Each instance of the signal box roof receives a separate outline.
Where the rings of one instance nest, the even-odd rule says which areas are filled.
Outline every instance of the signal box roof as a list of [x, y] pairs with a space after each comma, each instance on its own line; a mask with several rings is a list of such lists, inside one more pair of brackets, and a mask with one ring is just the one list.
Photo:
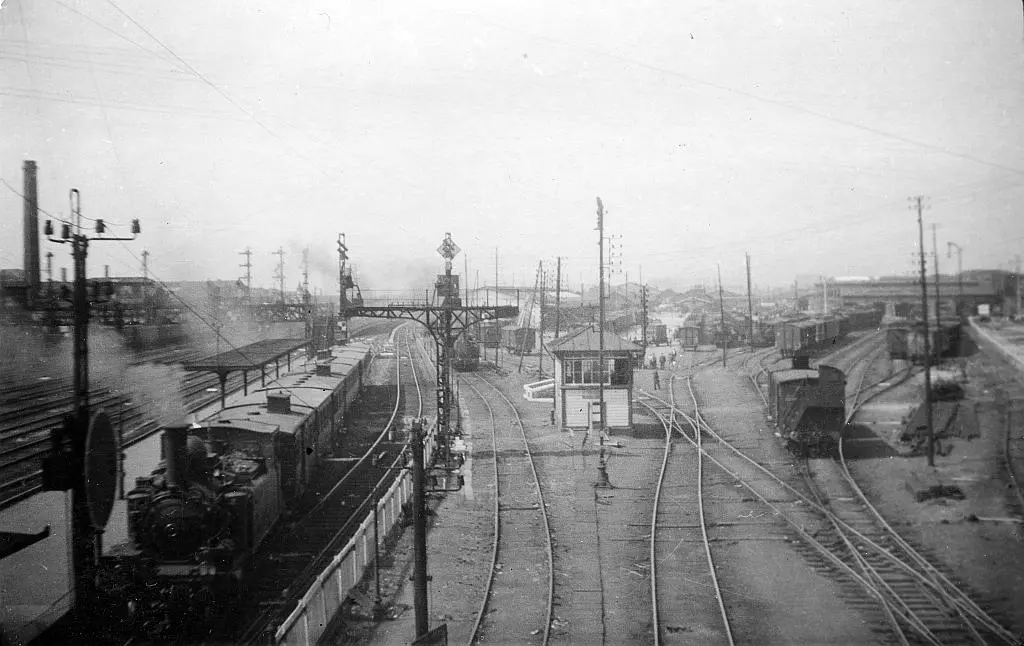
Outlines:
[[252, 370], [263, 366], [289, 354], [294, 351], [305, 346], [307, 341], [303, 339], [270, 339], [256, 342], [248, 345], [184, 364], [185, 371], [223, 371]]
[[[598, 352], [601, 342], [597, 332], [592, 328], [588, 327], [575, 334], [550, 341], [546, 344], [550, 351], [555, 354], [570, 353], [583, 353]], [[643, 347], [635, 343], [625, 340], [618, 336], [606, 332], [604, 336], [604, 351], [610, 353], [639, 353], [643, 351]]]

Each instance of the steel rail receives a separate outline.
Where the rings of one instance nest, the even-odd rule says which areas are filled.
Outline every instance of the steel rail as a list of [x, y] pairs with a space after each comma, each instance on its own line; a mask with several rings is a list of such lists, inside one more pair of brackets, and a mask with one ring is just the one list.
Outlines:
[[[707, 531], [707, 524], [704, 507], [703, 478], [703, 459], [705, 454], [702, 444], [702, 433], [700, 428], [701, 416], [695, 400], [694, 419], [691, 424], [696, 442], [697, 458], [697, 494], [700, 524], [707, 563], [712, 579], [723, 623], [730, 646], [734, 646], [735, 643], [728, 614], [724, 604], [724, 600], [718, 579], [713, 556]], [[673, 411], [677, 409], [675, 402], [674, 379], [671, 379], [670, 386], [671, 404]], [[685, 382], [690, 383], [691, 377], [687, 376]]]
[[[1019, 643], [1018, 637], [997, 622], [943, 573], [922, 555], [899, 534], [868, 499], [852, 474], [845, 456], [844, 447], [845, 433], [840, 438], [839, 449], [839, 461], [845, 478], [864, 506], [915, 566], [921, 569], [925, 574], [921, 574], [916, 570], [911, 570], [920, 576], [930, 575], [929, 582], [952, 609], [960, 615], [979, 643], [986, 644], [985, 638], [977, 631], [975, 622], [968, 620], [968, 614], [989, 631], [1011, 644]], [[846, 419], [846, 426], [851, 422], [861, 407], [876, 397], [907, 381], [914, 371], [908, 367], [905, 375], [895, 382], [891, 382], [885, 387], [877, 390], [867, 397], [861, 399], [862, 389], [858, 387], [854, 404]], [[867, 387], [873, 388], [885, 382], [883, 380]]]
[[542, 644], [542, 646], [549, 644], [554, 604], [554, 568], [553, 551], [550, 525], [547, 507], [542, 490], [534, 456], [527, 438], [520, 413], [512, 401], [494, 384], [482, 376], [478, 375], [480, 379], [496, 392], [508, 405], [515, 415], [515, 424], [519, 428], [536, 487], [546, 536], [545, 548], [548, 561], [548, 599]]

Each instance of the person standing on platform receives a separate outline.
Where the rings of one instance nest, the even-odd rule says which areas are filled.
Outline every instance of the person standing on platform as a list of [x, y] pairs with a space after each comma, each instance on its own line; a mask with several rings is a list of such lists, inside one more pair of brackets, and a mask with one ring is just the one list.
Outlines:
[[660, 390], [660, 379], [658, 370], [653, 371], [653, 387], [655, 391]]

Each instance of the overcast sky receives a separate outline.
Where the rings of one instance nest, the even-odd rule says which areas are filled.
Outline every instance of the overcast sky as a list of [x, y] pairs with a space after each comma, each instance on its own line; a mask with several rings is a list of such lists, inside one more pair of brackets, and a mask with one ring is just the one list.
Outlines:
[[[301, 249], [311, 246], [311, 284], [335, 291], [335, 238], [343, 231], [365, 287], [428, 287], [429, 274], [443, 269], [435, 249], [448, 231], [468, 257], [471, 281], [493, 282], [494, 248], [500, 247], [501, 281], [532, 285], [537, 262], [561, 256], [568, 283], [596, 283], [595, 196], [607, 207], [606, 233], [620, 236], [622, 270], [666, 287], [711, 281], [720, 262], [726, 284], [742, 285], [744, 250], [752, 254], [755, 283], [786, 285], [798, 274], [873, 275], [911, 271], [918, 230], [907, 196], [927, 196], [926, 224], [936, 223], [944, 267], [947, 240], [964, 247], [964, 267], [1006, 267], [1024, 247], [1024, 41], [1021, 3], [1015, 0], [691, 1], [341, 2], [140, 3], [64, 0], [6, 0], [0, 13], [0, 179], [0, 267], [22, 267], [22, 161], [38, 161], [41, 208], [66, 217], [68, 188], [81, 189], [83, 214], [123, 225], [140, 217], [144, 234], [134, 243], [92, 243], [89, 274], [139, 275], [142, 249], [150, 250], [150, 271], [161, 280], [237, 278], [244, 247], [253, 249], [254, 284], [270, 286], [278, 247], [284, 247], [288, 289], [299, 283]], [[55, 252], [55, 267], [70, 266], [67, 247], [44, 243], [42, 253]]]

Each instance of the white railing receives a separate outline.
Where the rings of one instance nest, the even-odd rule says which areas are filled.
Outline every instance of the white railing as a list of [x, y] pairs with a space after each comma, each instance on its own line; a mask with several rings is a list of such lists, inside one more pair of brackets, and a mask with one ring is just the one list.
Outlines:
[[[532, 402], [551, 403], [554, 401], [554, 378], [549, 378], [540, 381], [528, 384], [524, 384], [523, 388], [525, 399]], [[551, 392], [545, 396], [540, 396], [547, 391]]]
[[[374, 539], [373, 516], [371, 511], [362, 522], [354, 535], [316, 579], [291, 613], [275, 632], [274, 643], [301, 646], [312, 646], [318, 643], [330, 621], [360, 582], [373, 562], [376, 550], [372, 544]], [[379, 536], [382, 548], [385, 537], [400, 523], [404, 505], [412, 499], [413, 491], [412, 474], [410, 468], [403, 471], [401, 475], [381, 497], [377, 506]], [[430, 428], [424, 442], [424, 464], [430, 464], [436, 449], [436, 421]]]

